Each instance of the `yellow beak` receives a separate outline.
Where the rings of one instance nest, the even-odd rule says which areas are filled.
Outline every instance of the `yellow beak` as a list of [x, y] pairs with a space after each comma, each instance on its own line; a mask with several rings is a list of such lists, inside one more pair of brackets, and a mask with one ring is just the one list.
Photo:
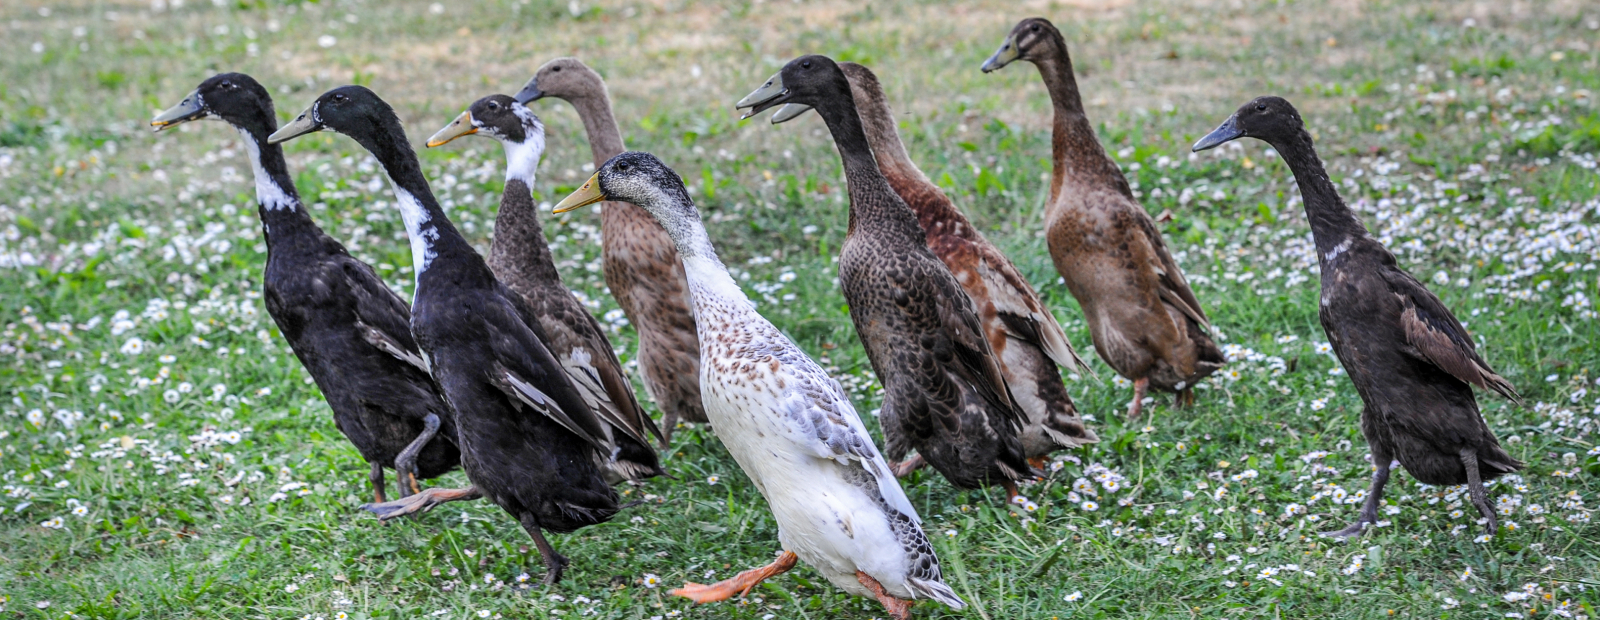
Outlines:
[[478, 128], [474, 126], [470, 111], [464, 111], [448, 125], [437, 132], [427, 141], [426, 145], [431, 148], [443, 145], [458, 137], [478, 133]]
[[553, 213], [565, 213], [592, 204], [607, 200], [608, 198], [599, 188], [598, 171], [577, 190], [554, 207]]

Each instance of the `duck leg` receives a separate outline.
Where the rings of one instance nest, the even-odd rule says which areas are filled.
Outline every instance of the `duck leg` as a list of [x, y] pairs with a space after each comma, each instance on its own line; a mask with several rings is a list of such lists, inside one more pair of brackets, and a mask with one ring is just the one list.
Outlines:
[[547, 569], [547, 573], [543, 580], [544, 586], [552, 586], [559, 582], [563, 576], [564, 570], [570, 563], [569, 559], [556, 552], [543, 535], [542, 530], [531, 515], [525, 515], [520, 520], [525, 530], [534, 541], [536, 546], [542, 557]]
[[1178, 407], [1185, 408], [1194, 406], [1196, 399], [1195, 391], [1191, 386], [1178, 391], [1175, 399], [1175, 403]]
[[369, 481], [372, 487], [375, 500], [376, 503], [384, 503], [386, 499], [385, 489], [386, 485], [385, 476], [381, 463], [375, 462], [371, 464], [371, 470], [369, 476]]
[[1473, 503], [1486, 520], [1485, 533], [1492, 536], [1498, 532], [1498, 522], [1496, 514], [1486, 497], [1486, 491], [1480, 476], [1476, 451], [1471, 448], [1464, 448], [1459, 455], [1465, 468], [1470, 493]]
[[[466, 501], [479, 499], [483, 496], [474, 486], [459, 489], [439, 488], [430, 488], [394, 502], [381, 502], [361, 506], [362, 509], [373, 513], [382, 521], [387, 521], [398, 517], [428, 512], [439, 504], [455, 501]], [[380, 493], [379, 500], [383, 499]]]
[[424, 419], [424, 427], [420, 434], [405, 448], [396, 456], [395, 465], [402, 499], [421, 491], [416, 474], [416, 461], [423, 447], [434, 438], [440, 428], [440, 420], [437, 414], [430, 413]]
[[1037, 456], [1027, 459], [1027, 461], [1032, 468], [1042, 471], [1046, 471], [1048, 463], [1047, 456]]
[[688, 598], [698, 603], [708, 603], [726, 600], [735, 596], [745, 596], [754, 586], [767, 579], [774, 577], [790, 570], [796, 565], [798, 558], [793, 552], [785, 550], [780, 553], [775, 561], [768, 565], [744, 571], [729, 579], [713, 584], [705, 585], [688, 582], [681, 588], [671, 590], [669, 594]]
[[899, 463], [893, 463], [890, 465], [892, 473], [898, 478], [902, 478], [907, 476], [924, 466], [925, 462], [923, 458], [919, 453], [908, 459]]
[[856, 574], [858, 581], [865, 587], [874, 594], [875, 598], [885, 607], [892, 620], [910, 620], [910, 610], [916, 601], [899, 599], [888, 593], [878, 581], [863, 571], [858, 570]]
[[1149, 381], [1148, 377], [1142, 377], [1134, 380], [1134, 396], [1132, 401], [1129, 406], [1127, 417], [1130, 421], [1138, 419], [1142, 409], [1142, 401], [1146, 396]]
[[1345, 538], [1361, 534], [1368, 525], [1377, 522], [1377, 509], [1383, 495], [1384, 489], [1389, 478], [1392, 460], [1390, 456], [1381, 454], [1374, 450], [1373, 457], [1376, 467], [1372, 477], [1372, 481], [1357, 520], [1346, 528], [1332, 532], [1324, 532], [1325, 536]]

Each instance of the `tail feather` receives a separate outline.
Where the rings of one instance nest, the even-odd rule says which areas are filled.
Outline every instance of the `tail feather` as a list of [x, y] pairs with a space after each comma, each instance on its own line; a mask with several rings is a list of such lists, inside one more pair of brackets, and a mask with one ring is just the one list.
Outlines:
[[918, 598], [932, 599], [955, 610], [963, 609], [966, 604], [949, 586], [940, 581], [929, 580], [914, 578], [908, 578], [907, 582]]

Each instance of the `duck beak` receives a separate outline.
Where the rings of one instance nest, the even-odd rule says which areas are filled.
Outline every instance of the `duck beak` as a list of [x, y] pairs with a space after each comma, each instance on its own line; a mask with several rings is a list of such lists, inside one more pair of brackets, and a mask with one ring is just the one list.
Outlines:
[[189, 121], [203, 119], [208, 115], [201, 103], [198, 91], [192, 91], [179, 103], [155, 116], [151, 122], [151, 126], [157, 131]]
[[1193, 145], [1192, 151], [1197, 152], [1207, 150], [1246, 135], [1237, 127], [1237, 114], [1230, 117], [1214, 130]]
[[280, 128], [268, 137], [268, 144], [279, 144], [305, 134], [321, 131], [323, 127], [320, 122], [314, 120], [316, 108], [314, 104], [299, 115], [294, 121]]
[[543, 98], [546, 94], [538, 87], [537, 76], [533, 76], [514, 97], [517, 103], [525, 105], [533, 101]]
[[789, 93], [782, 83], [781, 72], [775, 74], [760, 87], [739, 101], [736, 105], [736, 109], [750, 108], [741, 118], [741, 120], [747, 119], [782, 102], [782, 98]]
[[992, 56], [985, 61], [981, 67], [982, 72], [987, 73], [1001, 69], [1018, 58], [1020, 54], [1016, 44], [1014, 35], [1008, 35], [999, 48]]
[[599, 188], [598, 178], [600, 173], [598, 171], [577, 190], [554, 207], [552, 212], [557, 214], [571, 211], [609, 199]]
[[430, 137], [426, 144], [429, 148], [441, 146], [459, 137], [477, 133], [478, 129], [474, 124], [470, 111], [464, 111], [459, 115], [448, 125], [441, 129]]
[[771, 124], [777, 124], [782, 123], [797, 117], [812, 109], [810, 106], [798, 103], [788, 103], [778, 110], [771, 118]]

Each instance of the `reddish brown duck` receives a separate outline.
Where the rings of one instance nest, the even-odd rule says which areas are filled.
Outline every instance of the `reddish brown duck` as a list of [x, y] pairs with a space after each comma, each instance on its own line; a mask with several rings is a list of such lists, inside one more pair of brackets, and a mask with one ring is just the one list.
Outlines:
[[1209, 321], [1147, 212], [1139, 205], [1119, 167], [1105, 154], [1086, 116], [1065, 42], [1059, 31], [1045, 18], [1029, 18], [1019, 23], [982, 69], [991, 73], [1018, 59], [1033, 62], [1038, 68], [1053, 102], [1053, 173], [1046, 211], [1047, 241], [1055, 266], [1082, 307], [1097, 353], [1118, 373], [1134, 382], [1135, 394], [1128, 417], [1138, 417], [1148, 387], [1177, 392], [1180, 405], [1193, 401], [1192, 386], [1224, 365], [1225, 357], [1209, 335]]
[[[663, 446], [667, 444], [679, 421], [704, 424], [707, 420], [700, 396], [698, 339], [694, 318], [689, 309], [686, 275], [670, 237], [650, 215], [638, 206], [621, 202], [605, 202], [602, 206], [602, 265], [608, 288], [639, 335], [637, 357], [646, 389], [662, 413]], [[545, 63], [515, 97], [521, 105], [549, 96], [564, 100], [574, 105], [585, 127], [596, 167], [625, 150], [602, 76], [575, 58], [558, 58]]]
[[944, 262], [973, 301], [987, 340], [1001, 361], [1006, 383], [1027, 417], [1022, 436], [1024, 451], [1038, 468], [1048, 453], [1099, 441], [1095, 433], [1084, 426], [1062, 380], [1059, 367], [1089, 367], [1080, 359], [1053, 315], [1019, 271], [966, 217], [910, 158], [897, 131], [896, 122], [878, 78], [867, 66], [845, 61], [839, 65], [849, 79], [857, 109], [880, 170], [894, 190], [914, 212], [927, 238], [928, 248]]
[[1321, 284], [1320, 319], [1329, 341], [1365, 404], [1360, 420], [1375, 466], [1372, 483], [1357, 520], [1346, 529], [1328, 534], [1343, 537], [1357, 534], [1374, 521], [1395, 458], [1418, 480], [1432, 485], [1468, 485], [1473, 502], [1483, 516], [1489, 533], [1497, 531], [1496, 514], [1486, 497], [1483, 481], [1519, 470], [1523, 465], [1504, 451], [1479, 412], [1472, 386], [1490, 390], [1519, 403], [1517, 391], [1478, 355], [1472, 338], [1438, 297], [1398, 265], [1394, 255], [1368, 233], [1334, 188], [1295, 107], [1280, 97], [1261, 97], [1241, 106], [1235, 114], [1193, 147], [1198, 152], [1244, 136], [1267, 141], [1285, 160], [1297, 180], [1319, 257]]

